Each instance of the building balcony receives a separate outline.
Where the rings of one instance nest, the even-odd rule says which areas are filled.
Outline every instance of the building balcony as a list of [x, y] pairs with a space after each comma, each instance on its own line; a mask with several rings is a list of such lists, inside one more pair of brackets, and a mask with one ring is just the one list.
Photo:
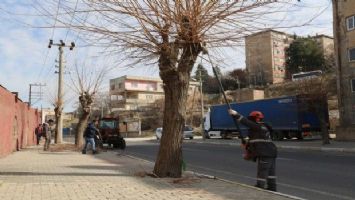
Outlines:
[[110, 102], [112, 107], [119, 108], [124, 108], [128, 106], [126, 105], [134, 105], [139, 107], [141, 106], [145, 106], [149, 104], [154, 103], [154, 100], [152, 99], [123, 99], [119, 100], [111, 100]]

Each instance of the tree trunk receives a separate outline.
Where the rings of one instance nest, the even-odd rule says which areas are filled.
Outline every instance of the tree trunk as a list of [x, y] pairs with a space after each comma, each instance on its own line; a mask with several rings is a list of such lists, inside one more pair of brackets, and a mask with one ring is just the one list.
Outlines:
[[328, 107], [327, 106], [325, 100], [320, 100], [319, 103], [318, 107], [317, 112], [319, 118], [321, 129], [322, 143], [323, 145], [330, 144], [329, 135], [328, 126], [326, 118], [326, 113], [324, 112], [328, 111], [323, 109]]
[[76, 128], [76, 134], [75, 143], [76, 147], [81, 147], [83, 144], [83, 135], [85, 130], [87, 126], [88, 121], [90, 114], [90, 112], [86, 112], [84, 110], [81, 116], [80, 116], [78, 124]]
[[83, 144], [83, 135], [85, 130], [87, 126], [88, 120], [90, 116], [91, 110], [91, 106], [93, 102], [93, 92], [92, 94], [88, 94], [90, 93], [85, 91], [79, 96], [79, 101], [82, 109], [82, 113], [79, 119], [79, 121], [76, 130], [77, 131], [76, 134], [75, 143], [76, 147], [81, 147]]
[[57, 123], [59, 119], [59, 118], [56, 113], [55, 120], [56, 122], [54, 135], [50, 136], [53, 138], [54, 136], [54, 143], [57, 144], [58, 142], [58, 138], [57, 137], [59, 129], [58, 127], [58, 123]]
[[55, 131], [54, 135], [50, 136], [53, 138], [54, 136], [54, 143], [56, 144], [59, 142], [57, 141], [62, 141], [62, 140], [58, 138], [59, 127], [58, 125], [61, 113], [58, 108], [58, 106], [56, 106], [54, 110], [55, 112], [55, 123], [56, 121]]
[[189, 83], [189, 76], [186, 74], [176, 74], [166, 81], [164, 81], [165, 99], [165, 104], [163, 126], [163, 130], [159, 152], [157, 158], [154, 169], [154, 173], [160, 177], [181, 177], [182, 161], [182, 139], [183, 129], [185, 124], [186, 106], [187, 94]]
[[168, 51], [162, 52], [159, 61], [160, 75], [164, 84], [165, 100], [165, 104], [163, 126], [162, 136], [159, 150], [154, 169], [155, 174], [160, 177], [181, 177], [182, 171], [182, 163], [183, 159], [182, 150], [182, 137], [186, 116], [186, 104], [191, 71], [198, 55], [201, 50], [200, 44], [191, 44], [184, 47], [179, 62], [177, 58], [178, 52], [173, 46]]

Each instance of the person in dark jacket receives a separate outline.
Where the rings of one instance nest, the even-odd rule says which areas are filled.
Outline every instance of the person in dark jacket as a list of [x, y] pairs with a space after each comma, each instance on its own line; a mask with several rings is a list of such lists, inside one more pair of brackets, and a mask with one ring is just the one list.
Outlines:
[[35, 132], [37, 145], [39, 145], [40, 140], [42, 136], [43, 127], [42, 124], [40, 124], [36, 127]]
[[276, 165], [277, 149], [274, 143], [272, 142], [270, 134], [271, 134], [271, 127], [263, 123], [263, 114], [259, 111], [254, 111], [250, 113], [248, 118], [243, 117], [243, 116], [234, 110], [230, 109], [228, 111], [231, 116], [242, 124], [249, 128], [248, 131], [248, 135], [249, 139], [247, 143], [247, 150], [249, 152], [251, 159], [257, 161], [257, 182], [255, 186], [264, 189], [267, 182], [267, 189], [272, 191], [276, 191]]
[[48, 123], [44, 123], [43, 126], [42, 136], [45, 138], [44, 149], [44, 151], [47, 151], [49, 148], [51, 141], [51, 137], [54, 132], [54, 122], [51, 118], [50, 120], [49, 118]]
[[82, 151], [82, 154], [86, 154], [88, 144], [91, 144], [93, 152], [93, 154], [96, 154], [95, 141], [96, 134], [98, 133], [98, 129], [96, 127], [98, 122], [97, 120], [93, 120], [92, 122], [88, 124], [87, 128], [85, 130], [84, 135], [85, 141], [85, 145]]

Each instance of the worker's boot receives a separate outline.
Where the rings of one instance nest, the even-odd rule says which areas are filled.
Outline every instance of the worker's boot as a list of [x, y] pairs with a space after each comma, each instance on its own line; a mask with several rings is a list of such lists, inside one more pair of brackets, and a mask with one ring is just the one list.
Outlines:
[[274, 191], [276, 192], [277, 191], [276, 180], [275, 178], [269, 178], [267, 179], [267, 183], [268, 187], [267, 185], [267, 190]]
[[86, 154], [86, 150], [82, 150], [82, 154]]
[[253, 186], [263, 189], [265, 189], [264, 185], [265, 187], [265, 181], [260, 181], [258, 180], [256, 185]]
[[93, 150], [93, 154], [97, 154], [97, 151], [95, 150]]

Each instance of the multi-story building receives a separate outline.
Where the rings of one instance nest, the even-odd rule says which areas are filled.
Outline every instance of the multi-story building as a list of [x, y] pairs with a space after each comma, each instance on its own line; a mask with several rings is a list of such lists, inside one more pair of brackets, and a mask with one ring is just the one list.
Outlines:
[[[250, 84], [255, 85], [260, 85], [280, 83], [284, 81], [286, 77], [286, 51], [294, 39], [295, 36], [286, 33], [273, 30], [269, 30], [257, 33], [256, 33], [246, 37], [245, 41], [246, 43], [246, 70], [247, 68]], [[333, 56], [332, 55], [334, 52], [334, 45], [333, 38], [325, 35], [317, 35], [312, 37], [317, 43], [322, 50], [325, 57]]]
[[339, 125], [336, 132], [337, 139], [348, 140], [355, 140], [355, 6], [354, 1], [333, 0], [334, 31], [336, 55], [338, 83], [338, 102], [340, 118]]
[[334, 53], [334, 38], [326, 35], [321, 34], [323, 35], [319, 35], [313, 36], [313, 38], [317, 43], [319, 47], [323, 52], [323, 55], [326, 57], [332, 56]]
[[[157, 78], [153, 78], [133, 76], [123, 76], [118, 78], [112, 79], [110, 81], [110, 92], [109, 92], [111, 100], [110, 99], [112, 110], [136, 110], [148, 106], [157, 100], [165, 98], [164, 97], [163, 83], [161, 79]], [[193, 89], [198, 86], [198, 82], [190, 82], [189, 94]]]
[[278, 83], [283, 82], [286, 76], [285, 63], [285, 50], [290, 44], [293, 40], [293, 36], [285, 33], [273, 30], [269, 30], [260, 32], [247, 36], [245, 40], [246, 56], [246, 67], [251, 85], [261, 85]]

